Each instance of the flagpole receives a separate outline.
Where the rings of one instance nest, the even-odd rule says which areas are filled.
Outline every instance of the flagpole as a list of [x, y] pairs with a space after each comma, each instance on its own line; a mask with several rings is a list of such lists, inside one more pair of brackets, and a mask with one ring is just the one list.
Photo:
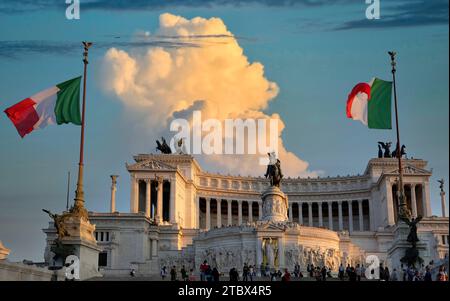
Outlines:
[[70, 171], [68, 171], [67, 189], [66, 202], [66, 211], [70, 210], [69, 209], [69, 198], [70, 182]]
[[395, 117], [396, 126], [397, 148], [396, 146], [397, 153], [396, 155], [398, 159], [399, 176], [398, 199], [399, 212], [398, 214], [399, 218], [409, 218], [409, 214], [405, 198], [403, 183], [403, 173], [401, 157], [400, 136], [399, 130], [398, 113], [397, 97], [396, 88], [396, 62], [395, 60], [396, 52], [390, 51], [387, 53], [390, 55], [391, 61], [392, 71], [391, 69], [393, 80], [394, 97]]
[[84, 139], [85, 117], [86, 91], [86, 79], [87, 75], [88, 55], [88, 51], [92, 44], [91, 42], [82, 42], [84, 47], [83, 58], [84, 67], [83, 86], [82, 116], [81, 128], [80, 145], [80, 153], [79, 157], [77, 186], [75, 194], [75, 201], [73, 211], [79, 213], [87, 219], [87, 211], [84, 207], [84, 201], [83, 178], [84, 156]]

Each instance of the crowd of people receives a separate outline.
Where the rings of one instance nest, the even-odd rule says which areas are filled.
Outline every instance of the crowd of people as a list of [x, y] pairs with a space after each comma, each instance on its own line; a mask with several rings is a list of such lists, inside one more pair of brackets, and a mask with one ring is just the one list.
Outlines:
[[[349, 264], [345, 267], [342, 263], [338, 269], [337, 278], [342, 281], [346, 280], [351, 281], [360, 281], [367, 278], [372, 279], [377, 279], [381, 281], [448, 281], [448, 274], [444, 265], [440, 266], [437, 276], [433, 280], [432, 273], [434, 266], [432, 261], [426, 266], [422, 265], [420, 269], [413, 266], [406, 267], [402, 265], [399, 272], [395, 269], [391, 272], [387, 266], [380, 264], [378, 271], [374, 270], [369, 270], [371, 277], [366, 277], [366, 267], [357, 263], [355, 267]], [[211, 267], [206, 260], [199, 266], [199, 276], [197, 279], [196, 274], [192, 268], [188, 271], [184, 265], [178, 272], [177, 266], [172, 266], [169, 271], [166, 266], [161, 267], [160, 275], [163, 281], [169, 276], [171, 281], [211, 281], [216, 282], [224, 279], [225, 274], [220, 272], [217, 267]], [[287, 268], [282, 271], [270, 268], [268, 264], [260, 266], [261, 277], [271, 281], [291, 281], [293, 278], [301, 280], [304, 276], [298, 263], [294, 266], [292, 276]], [[255, 267], [244, 263], [240, 274], [236, 267], [231, 268], [228, 274], [228, 281], [254, 281], [257, 275]], [[334, 277], [330, 267], [322, 266], [315, 266], [309, 263], [306, 268], [309, 277], [318, 281], [325, 281], [330, 278]], [[134, 269], [131, 273], [133, 277], [135, 273]]]

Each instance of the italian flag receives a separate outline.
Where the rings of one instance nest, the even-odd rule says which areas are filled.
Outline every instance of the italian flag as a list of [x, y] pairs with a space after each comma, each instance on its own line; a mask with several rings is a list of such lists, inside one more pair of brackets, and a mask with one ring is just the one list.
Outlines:
[[4, 111], [16, 128], [19, 134], [22, 138], [29, 133], [36, 129], [45, 127], [50, 124], [59, 124], [72, 123], [77, 125], [81, 125], [81, 118], [79, 101], [80, 95], [80, 88], [81, 76], [56, 85], [27, 98], [8, 108]]
[[347, 118], [360, 121], [369, 128], [376, 129], [392, 129], [391, 120], [391, 108], [392, 82], [386, 81], [376, 78], [368, 83], [358, 83], [352, 90], [348, 97], [346, 109]]

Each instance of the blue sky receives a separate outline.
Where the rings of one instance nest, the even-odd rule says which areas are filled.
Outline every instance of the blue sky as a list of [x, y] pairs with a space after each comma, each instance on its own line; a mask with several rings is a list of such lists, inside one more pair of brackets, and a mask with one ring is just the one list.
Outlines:
[[[221, 18], [233, 34], [240, 37], [239, 42], [250, 62], [259, 61], [264, 65], [266, 77], [280, 86], [280, 93], [266, 111], [279, 113], [286, 125], [283, 136], [286, 147], [308, 162], [312, 170], [323, 170], [329, 176], [363, 173], [368, 160], [377, 154], [377, 141], [395, 140], [395, 131], [369, 130], [359, 123], [345, 118], [345, 103], [347, 95], [356, 82], [367, 81], [374, 76], [389, 80], [391, 76], [387, 50], [395, 49], [398, 53], [398, 89], [401, 137], [411, 157], [427, 159], [432, 170], [431, 189], [433, 214], [441, 215], [437, 179], [449, 179], [449, 120], [448, 1], [382, 1], [381, 20], [365, 21], [366, 5], [363, 0], [313, 1], [316, 5], [305, 5], [309, 1], [213, 1], [199, 2], [167, 1], [133, 1], [133, 8], [122, 1], [81, 1], [81, 19], [69, 21], [65, 17], [65, 8], [60, 1], [5, 1], [0, 6], [0, 103], [2, 110], [36, 92], [82, 73], [80, 40], [91, 40], [97, 43], [92, 50], [89, 68], [86, 143], [86, 197], [88, 210], [107, 211], [111, 174], [118, 174], [118, 211], [129, 211], [129, 178], [125, 169], [125, 162], [131, 162], [133, 154], [154, 151], [154, 142], [136, 138], [136, 127], [124, 112], [124, 107], [101, 89], [100, 61], [109, 47], [119, 42], [113, 36], [121, 36], [120, 42], [127, 43], [126, 37], [140, 30], [155, 31], [160, 13], [168, 12], [188, 18], [199, 16]], [[71, 200], [73, 195], [78, 157], [79, 127], [71, 125], [47, 127], [21, 139], [4, 113], [0, 118], [0, 165], [0, 240], [12, 250], [10, 258], [14, 260], [30, 259], [43, 260], [45, 237], [41, 230], [48, 224], [48, 216], [41, 212], [41, 207], [60, 212], [65, 207], [67, 170], [72, 172]]]

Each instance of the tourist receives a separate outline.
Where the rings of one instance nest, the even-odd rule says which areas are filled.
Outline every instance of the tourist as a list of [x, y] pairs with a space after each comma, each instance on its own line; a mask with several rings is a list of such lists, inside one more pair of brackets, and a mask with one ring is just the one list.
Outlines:
[[188, 280], [191, 281], [197, 281], [195, 276], [194, 271], [193, 269], [190, 269], [189, 276]]
[[426, 268], [426, 271], [424, 277], [424, 281], [432, 281], [432, 276], [431, 271], [428, 265]]
[[284, 273], [281, 279], [281, 281], [288, 282], [286, 281], [290, 281], [291, 276], [290, 273], [289, 273], [287, 268], [286, 268]]
[[390, 281], [398, 281], [397, 271], [396, 268], [394, 268], [392, 273], [390, 277]]
[[235, 282], [239, 281], [239, 275], [236, 269], [237, 268], [232, 268], [229, 273], [229, 277], [231, 282]]
[[407, 273], [407, 279], [408, 281], [412, 281], [415, 274], [415, 270], [414, 266], [408, 266], [406, 273]]
[[272, 281], [276, 281], [276, 278], [278, 274], [275, 270], [272, 272], [270, 272], [270, 280]]
[[243, 281], [248, 281], [248, 280], [249, 266], [248, 268], [247, 263], [244, 263], [243, 270]]
[[388, 266], [386, 266], [384, 270], [384, 273], [385, 281], [389, 281], [390, 279], [390, 272]]
[[264, 265], [262, 262], [260, 266], [261, 276], [265, 277], [267, 276]]
[[205, 261], [200, 265], [200, 281], [205, 281], [205, 276], [206, 270], [207, 270], [209, 266], [207, 262], [207, 260], [203, 260]]
[[218, 282], [220, 277], [220, 274], [217, 268], [215, 266], [213, 270], [212, 269], [212, 274], [213, 280], [214, 282]]
[[254, 273], [254, 269], [252, 265], [249, 266], [249, 270], [248, 274], [251, 282], [252, 280], [253, 282], [253, 277], [255, 276]]
[[269, 263], [266, 263], [265, 270], [265, 274], [266, 276], [270, 276], [270, 268]]
[[188, 279], [187, 271], [186, 270], [184, 265], [183, 265], [180, 272], [181, 272], [181, 277], [183, 281], [187, 281]]
[[311, 264], [310, 269], [310, 277], [315, 277], [315, 268], [313, 264]]
[[356, 280], [358, 281], [361, 281], [362, 272], [362, 268], [361, 268], [360, 264], [357, 264], [356, 269], [356, 278], [357, 276]]
[[406, 269], [402, 263], [401, 265], [401, 275], [402, 281], [407, 281], [407, 275], [408, 277], [407, 269], [407, 267]]
[[380, 263], [379, 266], [379, 280], [382, 281], [386, 281], [385, 276], [385, 271], [384, 267], [382, 263]]
[[351, 268], [350, 264], [348, 264], [345, 270], [345, 273], [348, 278], [350, 277]]
[[327, 271], [326, 267], [324, 265], [321, 270], [322, 281], [326, 281]]
[[340, 280], [344, 280], [344, 268], [342, 263], [341, 263], [338, 270], [338, 276]]
[[296, 263], [294, 267], [294, 277], [297, 278], [299, 277], [300, 269], [300, 267], [298, 263]]
[[170, 272], [171, 281], [176, 281], [177, 279], [176, 275], [177, 276], [176, 268], [177, 267], [173, 266]]
[[441, 267], [440, 265], [439, 271], [437, 277], [437, 281], [448, 281], [448, 277], [445, 266], [443, 264]]
[[130, 271], [130, 275], [133, 277], [135, 277], [136, 271], [135, 273], [135, 269], [133, 269]]
[[213, 271], [209, 265], [208, 265], [206, 270], [205, 273], [205, 280], [209, 282], [213, 281]]
[[160, 274], [162, 278], [162, 280], [165, 280], [165, 278], [167, 275], [167, 271], [166, 266], [163, 266], [161, 269]]
[[347, 266], [346, 273], [349, 281], [356, 281], [356, 275], [355, 268], [351, 266], [349, 266], [348, 268]]

